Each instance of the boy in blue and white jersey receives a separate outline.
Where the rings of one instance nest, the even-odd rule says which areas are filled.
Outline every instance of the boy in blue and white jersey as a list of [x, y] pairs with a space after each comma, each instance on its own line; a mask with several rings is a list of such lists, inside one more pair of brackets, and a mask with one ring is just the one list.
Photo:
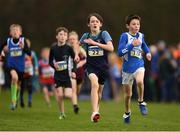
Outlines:
[[91, 83], [91, 98], [92, 110], [91, 121], [94, 122], [98, 122], [98, 121], [100, 117], [99, 108], [99, 104], [102, 94], [104, 83], [108, 76], [108, 52], [112, 52], [114, 49], [112, 42], [112, 38], [111, 37], [107, 31], [101, 31], [101, 28], [103, 24], [103, 19], [100, 15], [96, 13], [93, 13], [89, 15], [87, 19], [87, 24], [90, 29], [90, 33], [84, 33], [80, 40], [80, 42], [85, 49], [87, 54], [87, 61], [85, 67], [87, 73]]
[[135, 78], [137, 85], [138, 97], [139, 107], [142, 115], [146, 115], [148, 111], [147, 110], [146, 104], [143, 99], [144, 93], [144, 81], [143, 83], [145, 70], [144, 65], [143, 54], [144, 52], [146, 57], [150, 62], [151, 58], [151, 55], [148, 47], [144, 39], [144, 35], [143, 34], [139, 32], [140, 28], [140, 24], [141, 18], [137, 15], [130, 15], [126, 17], [126, 26], [129, 31], [129, 32], [122, 33], [121, 37], [120, 38], [118, 49], [118, 54], [119, 56], [123, 56], [122, 83], [124, 87], [125, 91], [125, 112], [123, 116], [125, 124], [130, 122], [131, 109], [130, 111], [130, 102], [132, 94], [132, 85]]

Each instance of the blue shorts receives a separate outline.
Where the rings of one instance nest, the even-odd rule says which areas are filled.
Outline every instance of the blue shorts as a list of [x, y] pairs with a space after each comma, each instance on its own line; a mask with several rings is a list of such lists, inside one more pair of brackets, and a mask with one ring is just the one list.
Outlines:
[[87, 75], [92, 74], [90, 73], [94, 73], [98, 78], [98, 83], [102, 85], [104, 85], [104, 83], [106, 80], [106, 78], [107, 80], [109, 76], [109, 72], [108, 69], [100, 70], [90, 67], [89, 66], [86, 70]]

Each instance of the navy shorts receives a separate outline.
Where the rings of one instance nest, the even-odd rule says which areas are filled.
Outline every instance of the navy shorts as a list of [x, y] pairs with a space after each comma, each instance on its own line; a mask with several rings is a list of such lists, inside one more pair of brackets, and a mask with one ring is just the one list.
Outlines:
[[15, 70], [17, 73], [19, 82], [20, 80], [21, 82], [24, 78], [23, 75], [24, 77], [24, 72], [21, 72], [14, 68], [8, 67], [7, 66], [7, 71], [10, 76], [11, 76], [10, 72], [11, 70]]
[[69, 79], [61, 81], [63, 80], [56, 80], [55, 78], [55, 88], [61, 87], [66, 88], [72, 88], [71, 80]]
[[92, 73], [94, 73], [98, 78], [98, 82], [99, 84], [104, 85], [104, 83], [106, 80], [106, 78], [107, 80], [109, 76], [109, 72], [108, 69], [102, 70], [100, 70], [93, 68], [88, 67], [86, 70], [87, 74], [88, 75]]

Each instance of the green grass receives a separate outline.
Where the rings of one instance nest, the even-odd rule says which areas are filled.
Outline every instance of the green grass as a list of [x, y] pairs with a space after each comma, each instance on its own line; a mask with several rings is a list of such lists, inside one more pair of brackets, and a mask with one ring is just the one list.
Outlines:
[[33, 97], [33, 107], [31, 108], [26, 107], [23, 109], [19, 107], [19, 108], [14, 111], [9, 110], [10, 96], [9, 91], [2, 91], [0, 95], [0, 130], [28, 130], [30, 131], [35, 130], [62, 131], [68, 130], [71, 131], [87, 131], [95, 131], [93, 130], [100, 131], [130, 131], [128, 130], [134, 131], [138, 130], [139, 131], [152, 131], [156, 130], [157, 131], [164, 130], [169, 131], [180, 130], [180, 104], [174, 104], [176, 103], [169, 104], [159, 103], [148, 103], [149, 115], [145, 116], [141, 116], [136, 102], [132, 102], [132, 113], [131, 124], [127, 125], [123, 123], [122, 119], [122, 115], [124, 110], [123, 102], [117, 103], [112, 101], [106, 102], [101, 102], [100, 113], [101, 111], [101, 118], [100, 122], [96, 123], [90, 122], [91, 109], [90, 105], [90, 101], [80, 101], [80, 114], [76, 115], [73, 113], [72, 108], [70, 101], [65, 100], [65, 107], [67, 118], [64, 120], [59, 120], [58, 117], [59, 115], [56, 103], [57, 102], [53, 99], [51, 108], [48, 108], [45, 104], [41, 93], [35, 93]]

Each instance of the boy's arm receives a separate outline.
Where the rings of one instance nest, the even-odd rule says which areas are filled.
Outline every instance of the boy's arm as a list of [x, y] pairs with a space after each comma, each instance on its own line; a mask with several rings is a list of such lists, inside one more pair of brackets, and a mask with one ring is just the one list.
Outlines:
[[2, 61], [4, 59], [5, 55], [6, 51], [7, 53], [8, 51], [7, 43], [5, 42], [1, 45], [0, 46], [0, 61]]
[[150, 51], [144, 39], [142, 39], [142, 48], [145, 53], [145, 54], [150, 53]]
[[34, 72], [35, 70], [35, 75], [38, 75], [38, 71], [39, 65], [37, 56], [35, 52], [33, 50], [32, 53], [33, 62], [35, 62], [33, 64], [35, 69]]
[[150, 62], [151, 58], [151, 54], [149, 49], [143, 37], [142, 42], [142, 49], [145, 53], [146, 55], [146, 57]]
[[70, 47], [70, 54], [73, 59], [73, 67], [72, 72], [75, 72], [76, 68], [76, 62], [75, 64], [76, 60], [75, 61], [76, 54], [72, 47]]
[[119, 56], [123, 56], [131, 50], [132, 50], [134, 46], [132, 45], [134, 44], [128, 44], [127, 46], [127, 40], [128, 42], [127, 37], [127, 35], [126, 34], [122, 34], [119, 41], [118, 48], [118, 54]]
[[27, 55], [31, 56], [31, 49], [29, 45], [28, 44], [27, 40], [25, 39], [24, 43], [24, 47], [23, 50]]
[[7, 44], [5, 41], [1, 46], [0, 44], [0, 54], [2, 52], [4, 48]]
[[101, 48], [110, 52], [113, 52], [114, 50], [114, 45], [113, 47], [112, 39], [110, 35], [107, 31], [103, 31], [102, 34], [102, 36], [105, 42], [105, 44], [103, 44], [99, 42], [97, 42], [89, 38], [84, 40], [84, 42], [92, 45], [97, 46]]
[[73, 50], [75, 54], [74, 60], [76, 61], [74, 62], [79, 62], [80, 59], [78, 55], [79, 53], [79, 47], [78, 49], [79, 45], [80, 44], [76, 44], [73, 46]]
[[55, 69], [54, 62], [53, 63], [54, 57], [52, 46], [50, 50], [49, 60], [49, 64], [51, 67]]

